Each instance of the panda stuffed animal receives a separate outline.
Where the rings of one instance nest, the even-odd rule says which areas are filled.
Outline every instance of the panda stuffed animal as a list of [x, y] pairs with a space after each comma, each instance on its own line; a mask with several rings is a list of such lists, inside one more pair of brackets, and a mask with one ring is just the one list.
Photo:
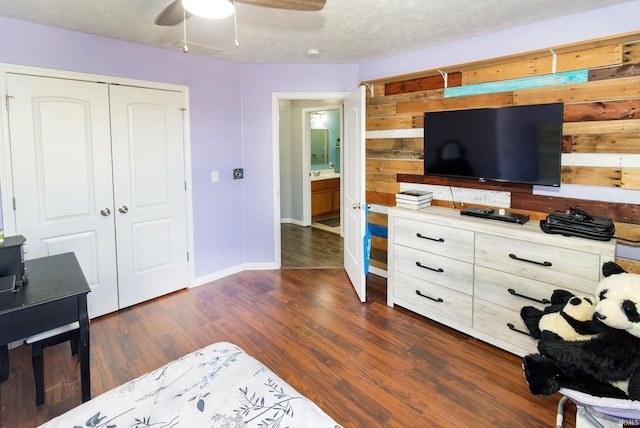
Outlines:
[[542, 335], [538, 345], [539, 354], [526, 356], [523, 361], [524, 372], [532, 393], [550, 395], [563, 387], [577, 390], [593, 395], [623, 398], [640, 399], [640, 275], [625, 272], [622, 268], [611, 262], [603, 266], [604, 277], [596, 288], [596, 302], [594, 319], [601, 323], [600, 331], [587, 340], [570, 341], [551, 335]]
[[555, 290], [550, 299], [551, 305], [542, 310], [532, 306], [526, 306], [521, 309], [521, 316], [532, 337], [540, 339], [544, 331], [546, 335], [553, 334], [564, 340], [587, 340], [596, 332], [597, 323], [594, 323], [595, 299], [591, 297], [581, 297], [564, 290]]
[[[595, 334], [603, 330], [603, 326], [595, 316], [595, 299], [591, 297], [580, 297], [564, 290], [555, 290], [550, 298], [551, 305], [542, 310], [529, 306], [522, 307], [521, 316], [532, 336], [542, 341], [568, 341], [593, 339]], [[572, 378], [562, 371], [555, 362], [543, 355], [527, 355], [523, 361], [523, 368], [532, 394], [542, 394], [549, 395], [555, 393], [562, 387], [583, 391], [587, 390], [596, 395], [622, 398], [626, 396], [626, 392], [615, 386], [608, 383], [598, 383], [586, 377]]]

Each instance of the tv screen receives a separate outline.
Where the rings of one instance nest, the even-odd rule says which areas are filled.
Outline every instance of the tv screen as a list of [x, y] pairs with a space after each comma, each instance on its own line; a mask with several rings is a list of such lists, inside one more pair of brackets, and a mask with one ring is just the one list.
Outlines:
[[559, 186], [561, 175], [561, 160], [563, 109], [563, 103], [433, 112], [425, 112], [424, 117], [424, 174], [454, 177], [461, 177], [481, 180], [523, 183], [550, 186]]

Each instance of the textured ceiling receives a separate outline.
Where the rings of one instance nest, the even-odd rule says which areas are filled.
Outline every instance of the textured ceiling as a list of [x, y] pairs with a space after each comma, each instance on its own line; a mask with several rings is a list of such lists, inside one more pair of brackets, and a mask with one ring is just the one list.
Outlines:
[[[195, 16], [187, 20], [186, 33], [188, 42], [220, 49], [212, 57], [222, 60], [243, 63], [359, 63], [563, 16], [627, 2], [627, 0], [362, 0], [327, 0], [325, 8], [318, 12], [288, 11], [238, 4], [236, 17], [239, 46], [235, 46], [234, 17], [212, 22]], [[181, 50], [184, 31], [183, 26], [163, 27], [154, 25], [155, 17], [173, 0], [0, 0], [0, 16], [29, 21], [174, 50]], [[305, 56], [307, 49], [320, 49], [320, 57], [312, 59]]]

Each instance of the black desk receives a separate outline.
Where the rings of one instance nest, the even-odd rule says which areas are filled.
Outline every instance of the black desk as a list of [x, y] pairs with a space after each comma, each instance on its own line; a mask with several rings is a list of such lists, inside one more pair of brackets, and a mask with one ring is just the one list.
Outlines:
[[8, 357], [7, 344], [40, 333], [78, 321], [80, 325], [80, 342], [78, 352], [80, 362], [82, 401], [90, 401], [89, 335], [89, 319], [87, 309], [87, 294], [90, 288], [74, 253], [67, 253], [27, 261], [27, 282], [16, 292], [6, 291], [0, 293], [0, 380], [6, 380], [8, 376]]

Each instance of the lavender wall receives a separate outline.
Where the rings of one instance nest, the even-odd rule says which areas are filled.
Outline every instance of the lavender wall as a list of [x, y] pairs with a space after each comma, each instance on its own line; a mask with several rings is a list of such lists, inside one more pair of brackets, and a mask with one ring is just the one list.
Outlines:
[[273, 231], [274, 219], [273, 193], [272, 180], [273, 175], [272, 134], [272, 93], [334, 93], [351, 92], [358, 87], [357, 65], [244, 65], [242, 73], [243, 88], [242, 99], [243, 137], [245, 154], [245, 192], [247, 220], [245, 227], [246, 239], [246, 259], [248, 263], [272, 263], [274, 259], [273, 249], [274, 241]]

